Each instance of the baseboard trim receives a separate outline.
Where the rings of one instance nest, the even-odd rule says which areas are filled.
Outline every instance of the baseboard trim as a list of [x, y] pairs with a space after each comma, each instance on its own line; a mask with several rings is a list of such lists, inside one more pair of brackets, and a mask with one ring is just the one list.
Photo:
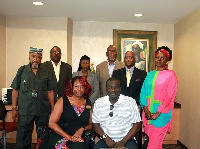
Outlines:
[[177, 143], [177, 145], [181, 147], [181, 149], [189, 149], [187, 147], [178, 140]]

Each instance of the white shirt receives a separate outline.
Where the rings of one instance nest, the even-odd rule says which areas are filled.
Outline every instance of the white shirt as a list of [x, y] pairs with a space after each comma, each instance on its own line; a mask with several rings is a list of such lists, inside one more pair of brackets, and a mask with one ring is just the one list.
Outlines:
[[[98, 123], [101, 125], [100, 126], [107, 135], [116, 142], [117, 142], [123, 139], [127, 134], [132, 127], [134, 123], [142, 121], [141, 120], [139, 110], [135, 100], [133, 98], [120, 94], [118, 101], [114, 104], [114, 106], [113, 110], [111, 110], [110, 111], [110, 106], [111, 104], [109, 100], [109, 96], [105, 96], [96, 100], [94, 106], [92, 117], [92, 122], [94, 123]], [[111, 111], [113, 111], [113, 116], [111, 117], [110, 118], [109, 114]]]
[[60, 70], [61, 60], [56, 67], [55, 63], [52, 61], [51, 61], [53, 66], [56, 77], [58, 83], [59, 79]]

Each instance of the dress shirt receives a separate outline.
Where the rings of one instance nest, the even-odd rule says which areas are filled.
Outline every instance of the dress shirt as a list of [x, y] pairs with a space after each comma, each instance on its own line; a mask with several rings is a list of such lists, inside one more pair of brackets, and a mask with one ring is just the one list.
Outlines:
[[115, 65], [116, 61], [111, 65], [110, 66], [109, 61], [107, 61], [108, 68], [110, 77], [112, 77], [112, 75]]
[[134, 67], [136, 66], [134, 66], [129, 69], [126, 67], [124, 68], [126, 68], [126, 72], [129, 70], [129, 71], [131, 78], [134, 70]]
[[61, 60], [56, 67], [55, 63], [52, 61], [51, 61], [53, 66], [56, 77], [58, 83], [59, 79], [60, 70]]

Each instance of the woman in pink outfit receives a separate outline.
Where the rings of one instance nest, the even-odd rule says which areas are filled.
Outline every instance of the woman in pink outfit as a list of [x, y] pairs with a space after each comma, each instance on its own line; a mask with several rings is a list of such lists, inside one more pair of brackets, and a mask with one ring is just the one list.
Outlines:
[[162, 144], [167, 132], [170, 132], [172, 124], [172, 117], [174, 105], [174, 102], [177, 91], [177, 78], [174, 71], [172, 70], [168, 70], [168, 67], [167, 62], [171, 60], [172, 58], [172, 52], [168, 47], [164, 46], [157, 48], [155, 55], [156, 70], [149, 72], [143, 84], [143, 85], [140, 96], [140, 103], [143, 109], [144, 109], [143, 112], [142, 117], [144, 128], [145, 133], [149, 136], [149, 141], [147, 149], [162, 149]]

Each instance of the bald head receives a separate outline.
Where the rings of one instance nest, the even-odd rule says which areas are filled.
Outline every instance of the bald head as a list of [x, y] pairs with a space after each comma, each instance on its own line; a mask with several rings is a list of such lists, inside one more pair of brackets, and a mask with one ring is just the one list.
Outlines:
[[132, 51], [127, 51], [125, 54], [124, 61], [127, 68], [129, 69], [135, 65], [135, 61], [136, 61], [134, 52]]

